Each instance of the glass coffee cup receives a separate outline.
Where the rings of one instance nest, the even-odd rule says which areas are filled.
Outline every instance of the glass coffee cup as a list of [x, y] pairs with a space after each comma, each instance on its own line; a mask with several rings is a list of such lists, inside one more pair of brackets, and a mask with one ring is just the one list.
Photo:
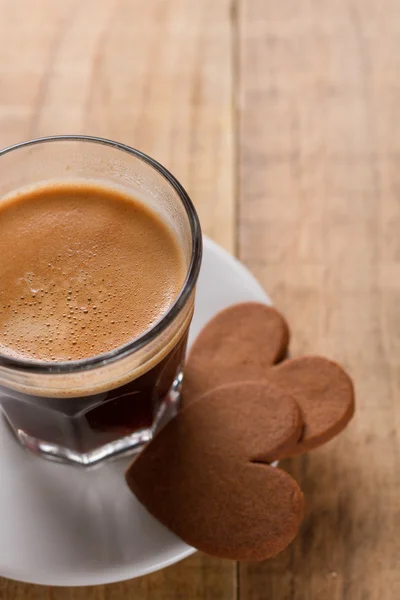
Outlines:
[[112, 457], [136, 452], [153, 437], [158, 428], [175, 414], [179, 400], [187, 338], [194, 307], [195, 287], [201, 263], [202, 241], [198, 217], [191, 201], [178, 181], [161, 165], [141, 152], [112, 141], [85, 136], [58, 136], [29, 141], [0, 151], [0, 199], [20, 189], [50, 182], [90, 181], [110, 188], [115, 187], [139, 199], [162, 218], [173, 232], [185, 260], [186, 277], [176, 299], [159, 321], [141, 335], [116, 349], [87, 359], [56, 362], [19, 359], [0, 353], [0, 405], [9, 425], [21, 444], [35, 454], [76, 465], [90, 466]]

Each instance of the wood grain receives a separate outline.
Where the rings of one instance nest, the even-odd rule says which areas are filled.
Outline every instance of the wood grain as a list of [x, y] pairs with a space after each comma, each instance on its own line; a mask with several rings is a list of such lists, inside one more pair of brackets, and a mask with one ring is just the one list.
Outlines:
[[239, 253], [293, 324], [293, 354], [321, 352], [342, 362], [355, 377], [359, 414], [344, 435], [324, 448], [287, 464], [305, 491], [308, 511], [300, 537], [290, 549], [274, 561], [240, 568], [240, 599], [393, 600], [400, 597], [400, 429], [399, 379], [400, 339], [400, 233], [399, 169], [400, 111], [399, 4], [389, 0], [379, 4], [364, 0], [306, 1], [240, 0], [238, 15], [240, 93], [239, 102]]
[[[62, 0], [35, 0], [34, 4], [20, 0], [0, 0], [0, 147], [36, 136], [66, 133], [83, 133], [113, 138], [137, 147], [155, 157], [169, 168], [185, 186], [196, 204], [204, 231], [229, 250], [234, 248], [235, 207], [234, 203], [232, 79], [230, 6], [228, 0], [145, 0]], [[145, 600], [203, 599], [230, 600], [235, 597], [236, 565], [197, 554], [178, 565], [141, 579], [116, 585], [77, 589], [44, 588], [3, 580], [0, 584], [0, 600], [121, 600], [126, 598]]]

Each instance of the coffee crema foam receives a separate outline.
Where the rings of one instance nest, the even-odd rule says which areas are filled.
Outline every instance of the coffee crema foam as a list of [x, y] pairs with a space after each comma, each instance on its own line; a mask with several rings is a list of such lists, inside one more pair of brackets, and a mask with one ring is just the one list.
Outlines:
[[168, 310], [182, 287], [186, 272], [185, 259], [174, 234], [161, 218], [138, 200], [122, 191], [88, 183], [52, 183], [9, 196], [0, 203], [0, 352], [11, 357], [47, 361], [77, 360], [95, 356], [116, 348], [137, 337], [153, 326]]

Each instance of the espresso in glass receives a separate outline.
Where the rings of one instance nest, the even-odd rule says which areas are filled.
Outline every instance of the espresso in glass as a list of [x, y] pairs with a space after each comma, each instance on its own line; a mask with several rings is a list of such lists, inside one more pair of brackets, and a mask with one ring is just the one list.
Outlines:
[[[201, 239], [196, 214], [184, 191], [169, 173], [151, 159], [127, 147], [103, 140], [68, 136], [35, 141], [7, 150], [4, 158], [18, 151], [35, 151], [26, 155], [30, 184], [6, 189], [0, 201], [0, 403], [5, 416], [20, 442], [28, 449], [46, 457], [88, 466], [110, 457], [137, 451], [177, 409], [188, 331], [193, 312], [194, 289], [201, 257]], [[32, 157], [57, 145], [63, 146], [64, 177], [32, 178]], [[121, 165], [119, 153], [138, 162], [133, 171]], [[101, 177], [87, 176], [88, 147], [91, 153], [90, 173], [102, 166]], [[144, 180], [147, 170], [156, 172], [157, 182]], [[82, 145], [86, 148], [78, 164]], [[42, 163], [38, 171], [50, 168]], [[59, 155], [56, 162], [60, 171]]]

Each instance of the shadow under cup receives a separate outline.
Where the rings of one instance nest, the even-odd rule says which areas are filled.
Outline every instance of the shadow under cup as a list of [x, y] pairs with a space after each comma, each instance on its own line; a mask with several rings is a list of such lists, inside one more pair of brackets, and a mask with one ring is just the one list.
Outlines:
[[0, 199], [23, 187], [61, 181], [88, 181], [123, 190], [138, 198], [159, 214], [172, 230], [183, 252], [187, 267], [186, 278], [175, 302], [159, 322], [142, 335], [117, 349], [89, 359], [54, 363], [16, 359], [0, 354], [0, 405], [8, 423], [22, 445], [38, 455], [78, 465], [91, 466], [108, 458], [136, 452], [151, 439], [159, 427], [175, 414], [179, 397], [188, 331], [193, 313], [195, 288], [200, 266], [202, 249], [201, 232], [196, 212], [184, 189], [170, 173], [154, 160], [131, 148], [111, 141], [83, 136], [59, 136], [34, 140], [0, 151]]

